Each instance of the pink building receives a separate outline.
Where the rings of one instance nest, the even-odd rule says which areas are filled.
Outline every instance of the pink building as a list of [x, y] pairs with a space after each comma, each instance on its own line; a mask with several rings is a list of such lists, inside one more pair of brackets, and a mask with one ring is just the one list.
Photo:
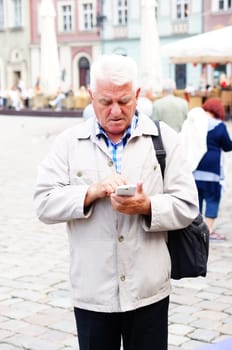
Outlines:
[[205, 0], [203, 3], [203, 23], [204, 29], [203, 27], [203, 32], [207, 32], [213, 30], [218, 29], [225, 26], [229, 26], [232, 25], [232, 2], [230, 1], [225, 0], [220, 1], [216, 0]]
[[[99, 55], [101, 50], [100, 35], [100, 28], [96, 24], [100, 14], [100, 0], [89, 0], [91, 1], [81, 0], [77, 1], [73, 0], [52, 0], [56, 14], [55, 21], [55, 27], [57, 38], [62, 83], [68, 88], [72, 87], [75, 92], [80, 86], [88, 86], [89, 80], [89, 70], [92, 60]], [[32, 83], [36, 81], [40, 74], [40, 12], [41, 0], [30, 0], [30, 33], [31, 41], [30, 45], [31, 71]]]
[[[232, 25], [232, 1], [226, 0], [203, 0], [203, 14], [202, 12], [203, 19], [203, 32], [206, 32]], [[215, 64], [208, 65], [207, 70], [208, 68], [208, 76], [213, 75], [212, 84], [219, 84], [220, 79], [221, 75], [226, 75], [228, 80], [232, 77], [232, 63], [222, 64], [216, 64], [216, 61]], [[214, 44], [217, 45], [217, 43]]]

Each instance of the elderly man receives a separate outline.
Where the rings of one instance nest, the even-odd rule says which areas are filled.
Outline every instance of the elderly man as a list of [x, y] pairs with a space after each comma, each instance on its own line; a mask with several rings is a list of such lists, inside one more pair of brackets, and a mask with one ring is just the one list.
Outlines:
[[[140, 91], [137, 80], [137, 65], [131, 58], [118, 55], [102, 55], [91, 67], [90, 95], [95, 116], [62, 133], [56, 140], [46, 159], [40, 164], [35, 195], [35, 205], [39, 219], [48, 224], [66, 222], [69, 236], [71, 257], [70, 268], [74, 308], [80, 350], [120, 350], [121, 338], [124, 350], [147, 350], [152, 349], [167, 350], [168, 328], [168, 312], [170, 287], [170, 258], [166, 243], [166, 231], [186, 226], [195, 218], [198, 212], [196, 187], [191, 172], [186, 165], [176, 132], [161, 122], [161, 130], [167, 154], [164, 183], [151, 138], [158, 133], [156, 126], [148, 116], [137, 112], [136, 105]], [[127, 196], [116, 195], [117, 186], [136, 184], [135, 195]]]

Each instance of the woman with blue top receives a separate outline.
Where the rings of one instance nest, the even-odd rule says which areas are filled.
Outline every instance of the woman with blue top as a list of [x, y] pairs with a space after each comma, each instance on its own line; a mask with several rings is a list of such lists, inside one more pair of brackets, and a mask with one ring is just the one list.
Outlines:
[[223, 173], [223, 166], [222, 151], [227, 152], [232, 150], [232, 141], [230, 137], [225, 124], [224, 123], [224, 109], [220, 100], [216, 98], [209, 98], [203, 105], [202, 107], [206, 113], [208, 120], [207, 145], [207, 150], [206, 152], [200, 161], [195, 171], [193, 172], [198, 191], [199, 199], [199, 206], [201, 213], [203, 209], [203, 203], [205, 200], [205, 219], [210, 231], [210, 239], [222, 240], [226, 238], [225, 237], [213, 231], [214, 222], [218, 215], [219, 207], [221, 196]]

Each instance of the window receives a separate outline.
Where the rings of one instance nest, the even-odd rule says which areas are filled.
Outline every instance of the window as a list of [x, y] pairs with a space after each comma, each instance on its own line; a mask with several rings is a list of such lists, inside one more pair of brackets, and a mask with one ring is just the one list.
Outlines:
[[231, 10], [232, 10], [232, 0], [212, 0], [212, 2], [211, 6], [212, 12], [224, 11]]
[[97, 1], [95, 0], [79, 0], [78, 3], [79, 26], [80, 31], [91, 31], [96, 30], [97, 10]]
[[183, 0], [177, 0], [176, 3], [176, 18], [179, 19], [186, 19], [189, 15], [189, 1]]
[[158, 19], [158, 6], [156, 2], [155, 7], [155, 18]]
[[186, 75], [187, 77], [186, 68], [186, 64], [176, 64], [175, 67], [175, 77], [176, 85], [177, 89], [184, 89], [186, 86]]
[[68, 33], [72, 32], [74, 29], [74, 13], [73, 15], [74, 7], [73, 0], [68, 0], [66, 1], [59, 2], [57, 3], [58, 9], [58, 28], [59, 32]]
[[22, 0], [12, 0], [13, 10], [13, 27], [21, 27], [22, 25]]
[[89, 84], [89, 75], [90, 65], [88, 59], [85, 57], [81, 57], [78, 64], [79, 66], [79, 85], [87, 87]]
[[92, 30], [93, 28], [93, 4], [91, 3], [83, 3], [83, 12], [84, 26], [84, 30]]
[[62, 6], [62, 14], [63, 32], [71, 32], [72, 30], [72, 9], [71, 5], [66, 5]]
[[117, 3], [117, 24], [122, 25], [126, 25], [128, 21], [128, 7], [127, 0], [118, 0]]
[[232, 1], [230, 0], [219, 0], [218, 6], [218, 10], [226, 11], [227, 10], [232, 8]]
[[0, 0], [0, 30], [4, 28], [4, 5], [3, 0]]
[[219, 1], [219, 9], [222, 10], [224, 9], [224, 1]]

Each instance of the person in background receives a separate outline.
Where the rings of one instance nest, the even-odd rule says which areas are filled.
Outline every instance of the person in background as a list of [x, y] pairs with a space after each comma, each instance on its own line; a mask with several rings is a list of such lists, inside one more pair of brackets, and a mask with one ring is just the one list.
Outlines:
[[92, 104], [93, 103], [89, 103], [83, 110], [82, 114], [83, 120], [86, 120], [90, 118], [95, 116], [94, 110]]
[[229, 79], [228, 88], [230, 91], [232, 88], [232, 74]]
[[228, 133], [224, 120], [224, 108], [220, 100], [216, 98], [210, 98], [201, 106], [206, 113], [208, 119], [207, 136], [207, 149], [193, 174], [195, 179], [198, 191], [199, 201], [199, 206], [201, 213], [203, 210], [203, 202], [205, 202], [205, 219], [210, 231], [210, 239], [222, 240], [226, 238], [213, 230], [214, 228], [215, 219], [217, 218], [221, 199], [222, 185], [222, 181], [224, 176], [223, 157], [222, 151], [227, 152], [232, 150], [232, 141]]
[[[39, 166], [37, 183], [34, 198], [37, 215], [44, 223], [51, 224], [66, 222], [69, 236], [71, 259], [70, 264], [71, 282], [79, 346], [79, 350], [120, 350], [122, 341], [124, 350], [147, 350], [156, 348], [160, 350], [168, 350], [168, 318], [169, 296], [171, 289], [170, 277], [171, 267], [170, 258], [166, 242], [167, 230], [185, 227], [193, 221], [198, 212], [198, 201], [195, 183], [191, 171], [184, 161], [184, 155], [180, 145], [178, 134], [165, 123], [160, 123], [163, 141], [167, 153], [164, 183], [153, 145], [152, 135], [158, 135], [157, 127], [149, 117], [136, 110], [139, 93], [137, 66], [134, 60], [128, 56], [114, 55], [103, 55], [92, 64], [90, 74], [90, 96], [95, 116], [65, 131], [57, 137], [47, 157]], [[136, 184], [136, 192], [131, 196], [117, 195], [117, 186]]]
[[221, 73], [219, 83], [221, 88], [224, 89], [228, 87], [228, 81], [227, 77], [225, 73]]
[[21, 99], [22, 97], [23, 104], [25, 108], [29, 108], [30, 106], [30, 102], [32, 98], [33, 98], [35, 94], [34, 93], [34, 89], [32, 88], [24, 88], [24, 89], [21, 93]]
[[4, 89], [2, 90], [0, 90], [0, 109], [3, 109], [7, 107], [7, 103], [8, 91]]
[[141, 88], [140, 94], [137, 101], [137, 109], [145, 114], [150, 117], [152, 117], [154, 96], [151, 88], [143, 88], [142, 90]]
[[152, 116], [153, 108], [153, 104], [151, 100], [144, 96], [142, 96], [138, 98], [137, 105], [138, 110], [142, 112], [148, 116], [150, 117]]
[[80, 86], [78, 90], [75, 92], [76, 102], [76, 108], [80, 109], [84, 109], [90, 102], [90, 100], [88, 90], [85, 86]]
[[34, 93], [35, 95], [40, 94], [41, 94], [40, 78], [41, 77], [37, 77], [34, 87]]
[[192, 171], [196, 170], [197, 167], [200, 161], [207, 150], [207, 142], [208, 122], [208, 118], [206, 113], [202, 107], [195, 107], [189, 110], [187, 118], [184, 122], [180, 134], [180, 141], [182, 144], [185, 154], [186, 159]]
[[163, 82], [162, 91], [163, 97], [160, 98], [153, 103], [153, 107], [152, 120], [158, 120], [166, 122], [170, 126], [178, 132], [180, 132], [182, 125], [184, 121], [187, 117], [188, 109], [188, 103], [185, 99], [180, 97], [174, 96], [175, 88], [176, 90], [176, 83], [172, 80], [168, 79]]
[[20, 90], [18, 89], [17, 84], [14, 84], [10, 90], [9, 91], [9, 96], [11, 103], [12, 108], [17, 111], [20, 111], [23, 107], [22, 99]]
[[56, 94], [56, 97], [50, 101], [49, 100], [49, 105], [52, 107], [54, 107], [56, 111], [61, 111], [62, 109], [62, 102], [65, 98], [65, 95], [61, 86], [59, 86]]

